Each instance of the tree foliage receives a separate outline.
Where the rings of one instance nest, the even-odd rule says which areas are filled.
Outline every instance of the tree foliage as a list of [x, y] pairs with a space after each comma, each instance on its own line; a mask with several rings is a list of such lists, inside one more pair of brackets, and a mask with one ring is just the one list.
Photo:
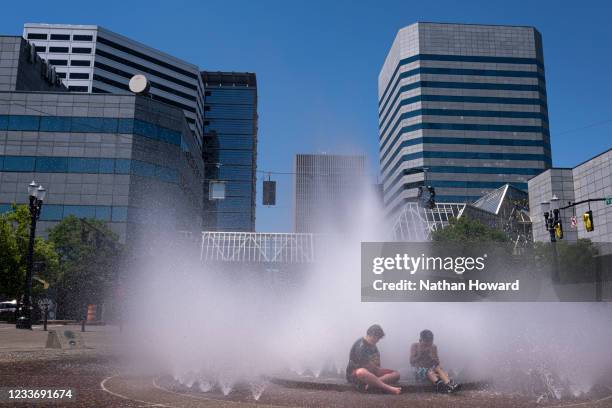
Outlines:
[[71, 318], [78, 319], [83, 318], [87, 304], [102, 304], [106, 296], [115, 284], [121, 255], [121, 247], [118, 241], [118, 237], [109, 229], [103, 221], [92, 219], [80, 219], [74, 216], [70, 216], [65, 218], [49, 231], [49, 239], [53, 244], [59, 256], [60, 265], [59, 272], [55, 285], [57, 289], [58, 303], [58, 312], [65, 318]]
[[[536, 266], [543, 271], [556, 265], [558, 269], [560, 283], [566, 283], [593, 282], [598, 267], [597, 263], [598, 249], [590, 239], [579, 239], [575, 242], [559, 241], [555, 243], [545, 242], [538, 242], [534, 244], [534, 251]], [[557, 260], [553, 259], [555, 251], [557, 255]], [[554, 252], [552, 246], [555, 245]]]
[[490, 227], [478, 220], [464, 215], [459, 218], [451, 218], [447, 227], [434, 231], [432, 235], [432, 240], [439, 242], [474, 243], [481, 242], [496, 242], [505, 243], [509, 241], [508, 237], [502, 230]]
[[[22, 296], [25, 282], [27, 255], [31, 220], [29, 210], [26, 205], [15, 206], [10, 211], [0, 215], [0, 295], [9, 298], [17, 298]], [[38, 236], [35, 241], [33, 262], [38, 266], [34, 271], [33, 293], [34, 297], [43, 290], [43, 284], [39, 281], [51, 282], [56, 279], [59, 268], [59, 258], [52, 243]]]

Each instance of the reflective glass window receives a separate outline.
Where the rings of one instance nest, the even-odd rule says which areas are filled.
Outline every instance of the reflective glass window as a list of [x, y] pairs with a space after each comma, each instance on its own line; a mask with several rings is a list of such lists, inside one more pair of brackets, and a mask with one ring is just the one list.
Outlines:
[[110, 174], [114, 173], [115, 164], [115, 160], [113, 159], [101, 158], [103, 159], [99, 159], [100, 164], [99, 167], [99, 172], [102, 173], [106, 174]]
[[129, 134], [133, 133], [134, 129], [134, 121], [133, 119], [121, 118], [120, 120], [119, 118], [118, 129], [118, 133], [124, 133]]
[[68, 34], [51, 34], [51, 40], [70, 40], [70, 35]]
[[95, 158], [70, 158], [69, 163], [69, 172], [80, 173], [99, 173], [99, 159]]
[[48, 39], [48, 35], [45, 33], [28, 33], [27, 38], [28, 39], [41, 39], [46, 40]]
[[72, 47], [72, 53], [79, 54], [90, 54], [91, 52], [91, 48], [87, 47]]
[[37, 157], [35, 161], [35, 171], [40, 172], [67, 172], [67, 159], [64, 157]]
[[6, 156], [4, 160], [4, 171], [20, 171], [29, 172], [34, 171], [34, 166], [35, 162], [34, 157], [24, 156]]
[[73, 41], [91, 41], [93, 40], [93, 36], [91, 35], [80, 35], [74, 34], [73, 37]]
[[132, 161], [132, 173], [136, 175], [147, 177], [154, 177], [156, 172], [155, 171], [155, 165], [148, 163], [136, 160]]
[[89, 66], [91, 65], [91, 61], [89, 60], [71, 60], [70, 65], [73, 66]]
[[69, 79], [89, 79], [89, 73], [70, 73], [69, 77], [71, 78]]
[[127, 212], [127, 207], [123, 207], [113, 206], [112, 209], [112, 216], [111, 218], [113, 222], [123, 222], [127, 221], [127, 216], [128, 210]]
[[9, 117], [8, 130], [23, 131], [35, 131], [39, 129], [39, 116], [19, 115], [11, 115]]
[[50, 221], [55, 221], [63, 219], [63, 205], [43, 204], [40, 217], [41, 220]]
[[63, 216], [66, 217], [73, 215], [79, 218], [95, 218], [95, 206], [75, 205], [64, 205], [64, 212]]
[[44, 116], [40, 118], [40, 131], [48, 131], [69, 132], [71, 128], [71, 117], [49, 116]]
[[131, 161], [128, 159], [115, 159], [115, 173], [118, 174], [128, 174], [130, 173]]
[[109, 206], [95, 206], [95, 218], [98, 219], [106, 221], [110, 221], [111, 219], [111, 207]]
[[134, 133], [145, 137], [157, 139], [158, 138], [157, 131], [157, 127], [150, 123], [138, 120], [134, 120]]

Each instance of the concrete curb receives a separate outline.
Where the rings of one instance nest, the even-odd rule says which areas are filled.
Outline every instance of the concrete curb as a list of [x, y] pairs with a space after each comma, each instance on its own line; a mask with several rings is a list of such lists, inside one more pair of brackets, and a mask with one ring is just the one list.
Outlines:
[[[274, 384], [289, 388], [293, 388], [328, 391], [357, 391], [353, 385], [347, 383], [334, 380], [304, 379], [266, 376], [265, 379]], [[401, 388], [403, 392], [409, 393], [426, 392], [436, 392], [436, 386], [428, 384], [417, 384], [400, 381], [398, 384]], [[488, 384], [483, 381], [470, 381], [461, 383], [461, 390], [477, 390], [487, 388]]]

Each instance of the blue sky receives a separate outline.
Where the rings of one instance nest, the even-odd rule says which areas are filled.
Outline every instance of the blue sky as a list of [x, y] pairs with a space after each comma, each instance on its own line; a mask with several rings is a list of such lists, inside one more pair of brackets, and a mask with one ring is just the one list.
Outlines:
[[[367, 154], [374, 174], [378, 171], [377, 76], [397, 30], [416, 21], [533, 25], [542, 33], [543, 37], [552, 144], [553, 164], [557, 167], [572, 167], [612, 146], [612, 26], [608, 23], [612, 12], [612, 3], [604, 1], [570, 2], [548, 1], [375, 1], [179, 1], [78, 1], [4, 2], [0, 15], [0, 34], [21, 35], [24, 22], [98, 24], [198, 65], [204, 70], [256, 71], [259, 85], [259, 132], [258, 169], [268, 171], [291, 172], [294, 154], [316, 152], [358, 152]], [[292, 227], [292, 175], [272, 175], [278, 182], [277, 207], [264, 208], [258, 195], [257, 226], [258, 231], [290, 231]], [[258, 189], [261, 193], [261, 177], [259, 173]]]

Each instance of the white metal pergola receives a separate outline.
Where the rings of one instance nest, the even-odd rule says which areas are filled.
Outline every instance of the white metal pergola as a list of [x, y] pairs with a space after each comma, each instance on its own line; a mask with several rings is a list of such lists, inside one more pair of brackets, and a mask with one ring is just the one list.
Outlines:
[[205, 261], [232, 262], [241, 263], [267, 263], [296, 264], [313, 263], [315, 258], [314, 241], [314, 234], [304, 233], [266, 233], [244, 232], [222, 232], [202, 231], [200, 260]]
[[433, 209], [424, 208], [416, 202], [408, 202], [397, 216], [393, 229], [394, 237], [397, 241], [406, 241], [421, 242], [431, 240], [431, 233], [448, 225], [450, 218], [460, 218], [466, 207], [466, 203], [436, 203]]

